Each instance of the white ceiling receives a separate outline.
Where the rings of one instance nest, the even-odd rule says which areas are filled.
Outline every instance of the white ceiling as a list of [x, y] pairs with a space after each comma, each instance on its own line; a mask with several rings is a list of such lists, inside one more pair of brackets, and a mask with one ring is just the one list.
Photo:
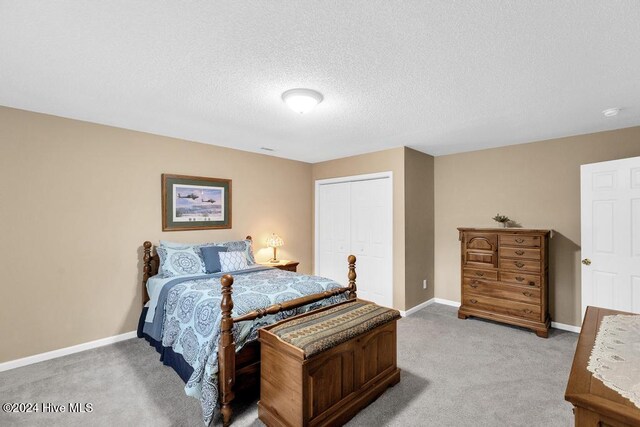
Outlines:
[[[0, 0], [0, 105], [7, 106], [256, 152], [267, 146], [276, 150], [271, 155], [313, 162], [405, 145], [434, 155], [438, 155], [640, 125], [640, 2], [636, 0], [506, 1], [502, 0], [442, 1], [361, 0], [357, 1], [290, 1], [46, 0]], [[281, 92], [296, 87], [309, 87], [323, 93], [325, 99], [310, 115], [298, 116], [281, 102]], [[616, 118], [604, 118], [600, 112], [607, 107], [624, 108]]]

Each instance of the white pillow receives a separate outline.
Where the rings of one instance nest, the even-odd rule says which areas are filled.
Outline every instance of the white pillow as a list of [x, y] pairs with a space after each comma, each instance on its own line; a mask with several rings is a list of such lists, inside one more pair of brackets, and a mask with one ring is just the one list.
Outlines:
[[247, 260], [247, 264], [250, 265], [256, 264], [253, 253], [252, 248], [252, 241], [248, 239], [247, 240], [220, 242], [215, 245], [227, 247], [229, 252], [233, 252], [240, 251], [244, 252], [245, 256]]
[[231, 252], [221, 252], [219, 253], [221, 268], [221, 272], [228, 272], [242, 270], [248, 268], [247, 259], [244, 252], [240, 251], [233, 251]]

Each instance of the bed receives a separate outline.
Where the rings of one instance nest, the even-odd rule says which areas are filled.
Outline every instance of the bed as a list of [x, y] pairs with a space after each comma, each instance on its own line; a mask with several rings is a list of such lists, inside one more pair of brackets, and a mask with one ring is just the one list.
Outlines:
[[[258, 389], [260, 370], [260, 349], [256, 334], [259, 328], [285, 318], [344, 301], [356, 298], [355, 255], [348, 256], [348, 285], [344, 287], [329, 279], [295, 273], [253, 264], [238, 271], [172, 276], [158, 275], [160, 265], [159, 248], [155, 248], [150, 241], [143, 243], [143, 307], [137, 335], [146, 339], [160, 354], [164, 364], [172, 367], [185, 382], [185, 393], [199, 399], [202, 407], [204, 424], [209, 424], [216, 415], [218, 405], [224, 426], [230, 425], [232, 414], [231, 403], [236, 396], [254, 393]], [[251, 237], [247, 235], [246, 242], [251, 243]]]

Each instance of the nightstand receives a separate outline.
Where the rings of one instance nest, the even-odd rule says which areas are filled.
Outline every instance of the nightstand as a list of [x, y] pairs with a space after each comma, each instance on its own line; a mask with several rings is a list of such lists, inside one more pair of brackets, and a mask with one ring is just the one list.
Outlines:
[[294, 272], [297, 272], [297, 267], [299, 263], [298, 261], [286, 260], [280, 260], [280, 261], [276, 263], [272, 263], [268, 261], [264, 262], [258, 262], [259, 265], [274, 267], [282, 270]]

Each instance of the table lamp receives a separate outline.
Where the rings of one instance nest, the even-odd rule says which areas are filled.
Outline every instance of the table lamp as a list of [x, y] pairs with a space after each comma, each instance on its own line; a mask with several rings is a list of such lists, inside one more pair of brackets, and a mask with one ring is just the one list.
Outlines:
[[284, 245], [284, 243], [283, 239], [274, 233], [269, 237], [267, 239], [267, 244], [268, 246], [273, 248], [273, 259], [270, 260], [271, 263], [278, 263], [279, 261], [276, 255], [277, 247], [280, 247]]

